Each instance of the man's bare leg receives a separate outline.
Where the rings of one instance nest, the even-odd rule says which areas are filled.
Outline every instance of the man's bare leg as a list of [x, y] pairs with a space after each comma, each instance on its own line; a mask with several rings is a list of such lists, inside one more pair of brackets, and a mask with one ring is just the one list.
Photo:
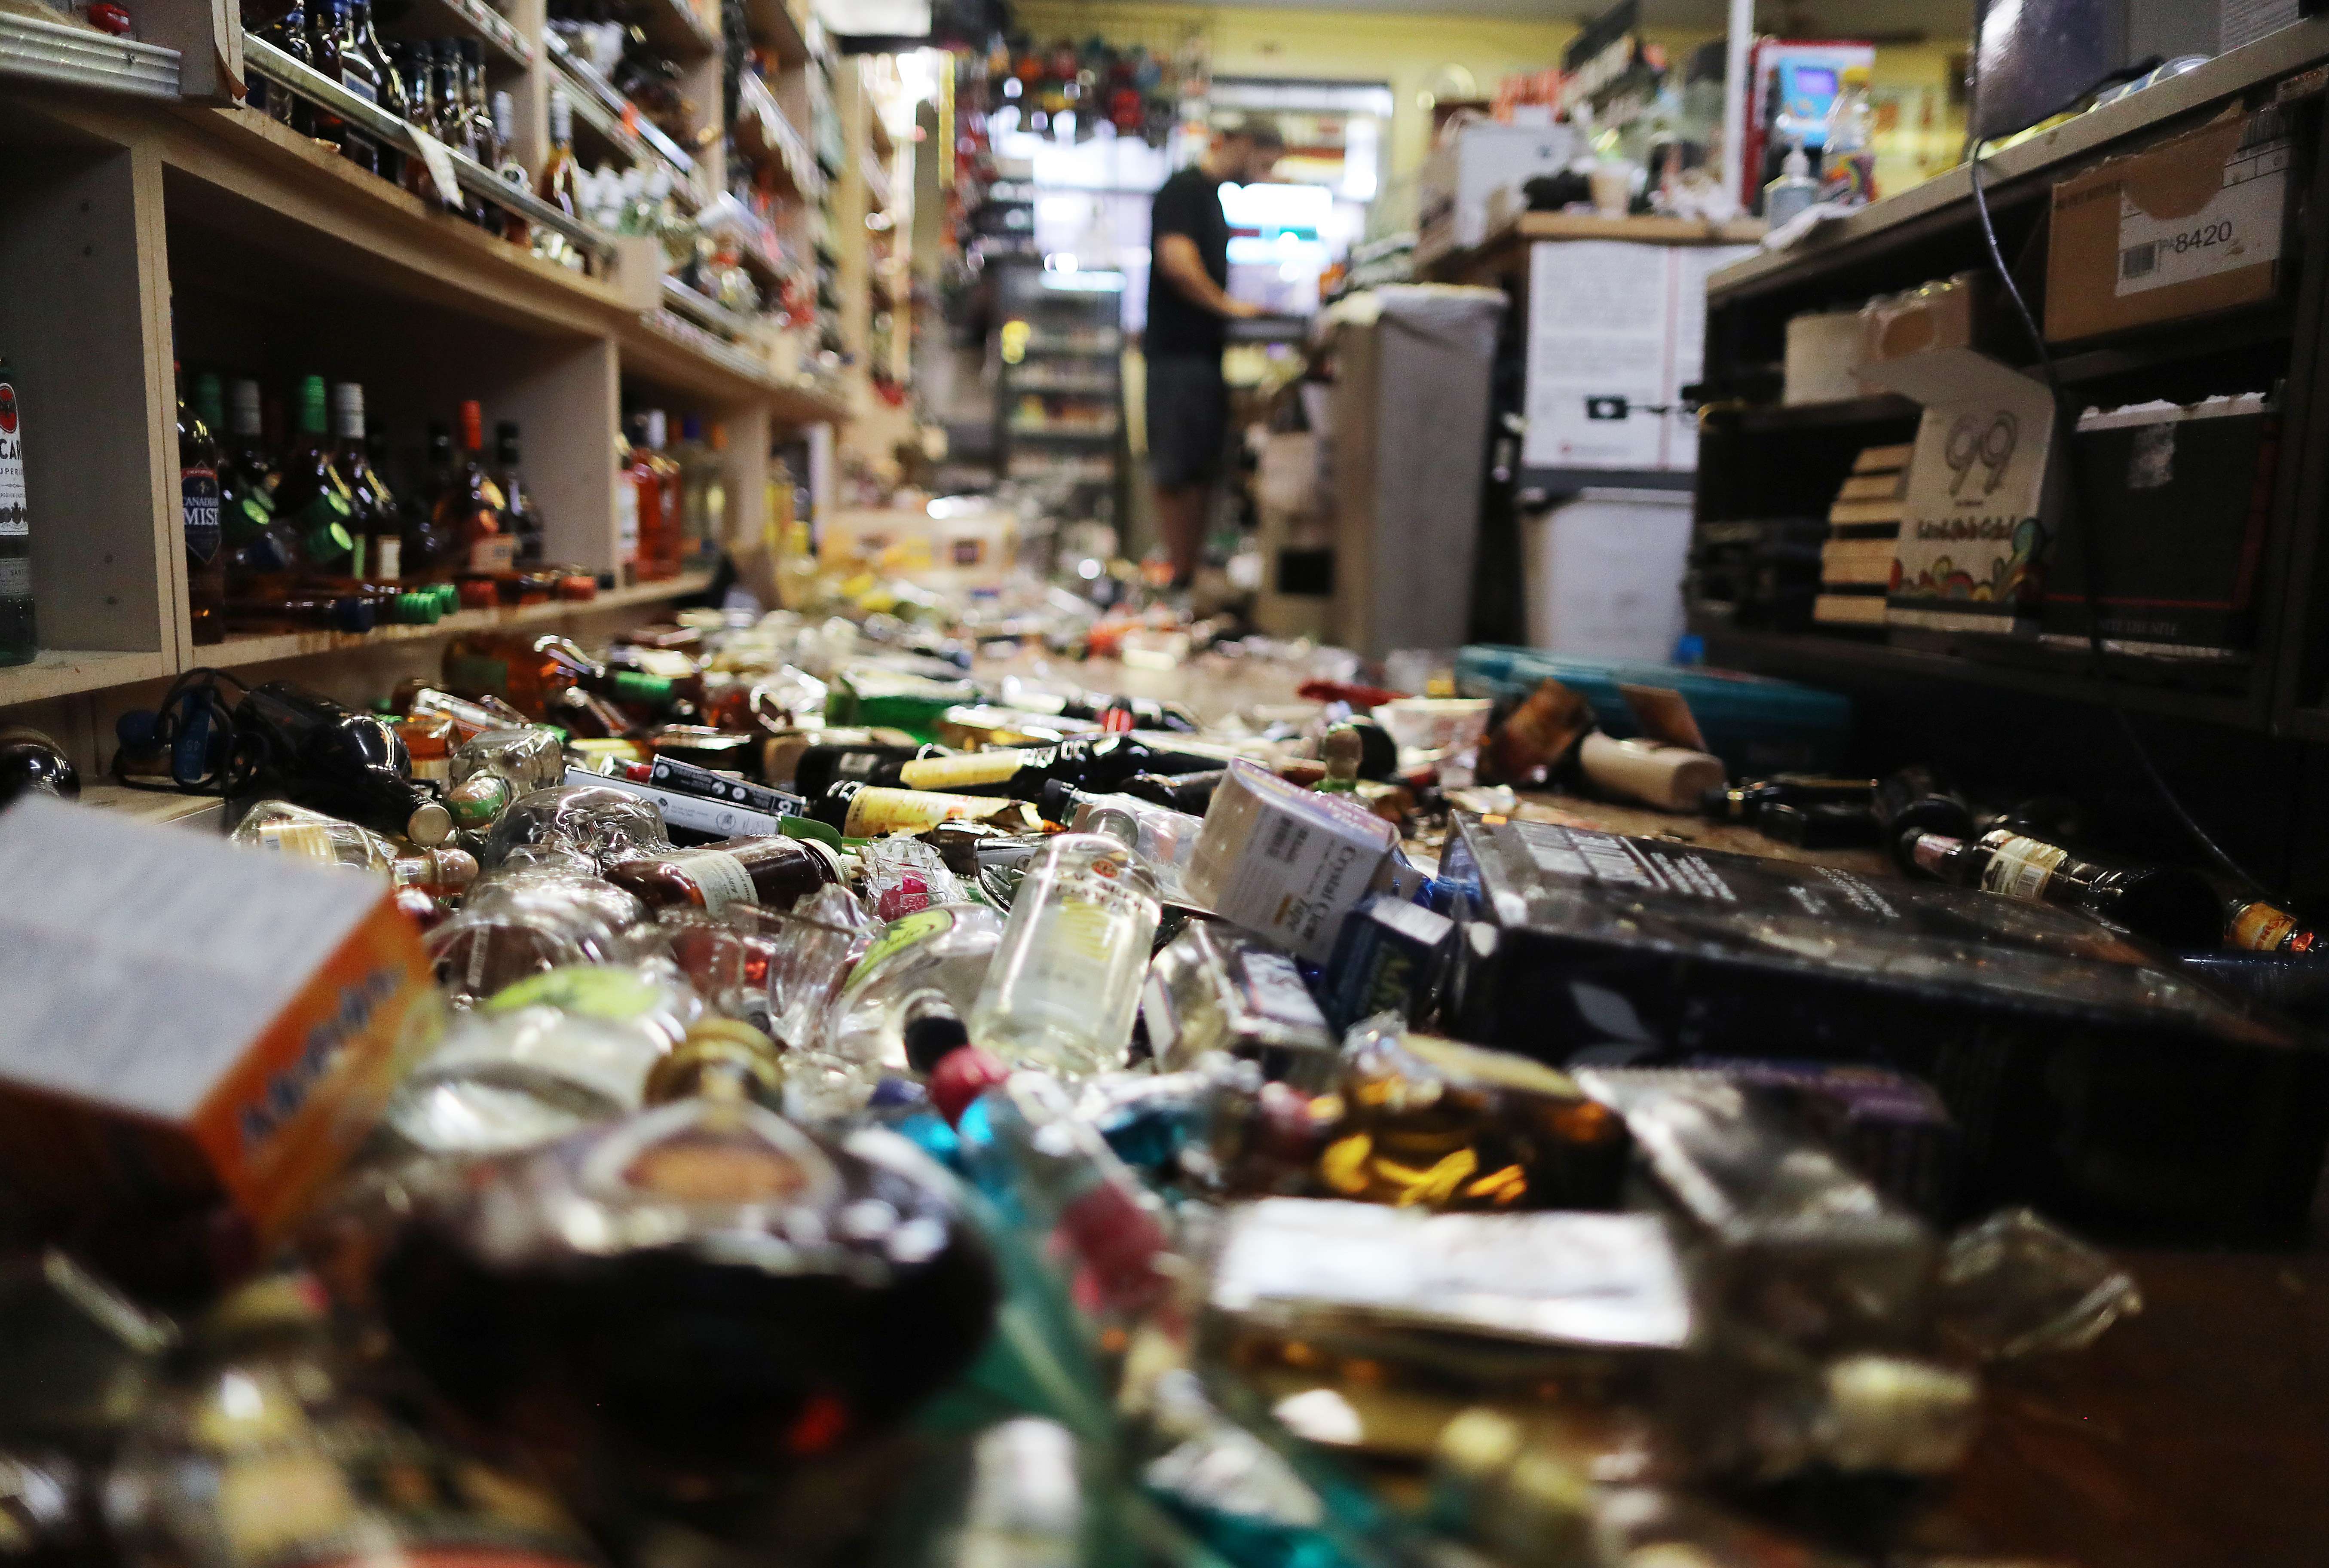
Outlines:
[[1193, 580], [1201, 558], [1204, 534], [1209, 488], [1204, 484], [1166, 487], [1159, 485], [1155, 492], [1158, 532], [1174, 571], [1174, 583], [1184, 586]]

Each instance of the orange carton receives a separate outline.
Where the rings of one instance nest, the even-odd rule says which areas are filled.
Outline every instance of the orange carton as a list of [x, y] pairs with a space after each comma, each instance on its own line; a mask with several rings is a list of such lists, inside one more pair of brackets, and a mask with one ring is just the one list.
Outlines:
[[49, 1233], [229, 1204], [262, 1242], [279, 1237], [371, 1128], [395, 1082], [441, 1031], [441, 1006], [417, 930], [382, 883], [359, 874], [254, 853], [191, 833], [34, 796], [0, 814], [0, 1177], [27, 1222]]

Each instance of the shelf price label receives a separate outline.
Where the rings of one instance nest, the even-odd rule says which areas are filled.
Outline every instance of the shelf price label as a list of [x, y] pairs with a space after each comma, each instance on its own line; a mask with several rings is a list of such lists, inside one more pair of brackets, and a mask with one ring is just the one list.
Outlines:
[[449, 153], [443, 144], [429, 132], [415, 127], [409, 127], [431, 182], [435, 188], [441, 204], [449, 209], [459, 209], [461, 202], [457, 175]]

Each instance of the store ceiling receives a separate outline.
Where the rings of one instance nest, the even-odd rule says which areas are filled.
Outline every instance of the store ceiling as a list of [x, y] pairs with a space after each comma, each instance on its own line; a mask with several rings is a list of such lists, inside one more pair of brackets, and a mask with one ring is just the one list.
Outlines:
[[[1757, 0], [1758, 30], [1789, 37], [1958, 40], [1971, 34], [1973, 0]], [[1338, 9], [1490, 17], [1537, 21], [1557, 18], [1585, 22], [1606, 8], [1544, 0], [1214, 0], [1214, 4], [1251, 8], [1314, 8], [1323, 3]], [[1643, 0], [1645, 24], [1657, 31], [1716, 32], [1723, 27], [1728, 13], [1725, 0]]]

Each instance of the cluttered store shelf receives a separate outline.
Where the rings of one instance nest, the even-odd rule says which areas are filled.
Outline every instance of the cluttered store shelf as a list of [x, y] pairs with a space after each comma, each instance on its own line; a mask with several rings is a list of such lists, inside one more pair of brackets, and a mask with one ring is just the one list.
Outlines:
[[0, 914], [0, 1144], [14, 1238], [45, 1244], [0, 1278], [0, 1505], [8, 1551], [48, 1560], [240, 1565], [438, 1554], [568, 1563], [1718, 1563], [1906, 1561], [1982, 1429], [1985, 1381], [2032, 1358], [2076, 1358], [2143, 1309], [2142, 1289], [2103, 1243], [2257, 1242], [2302, 1227], [2322, 1151], [2322, 1057], [2277, 1011], [2319, 1010], [2296, 922], [2179, 867], [2093, 863], [2062, 845], [2063, 802], [1973, 802], [1924, 768], [1880, 780], [1827, 774], [1842, 699], [1786, 684], [1479, 647], [1391, 657], [1372, 686], [1354, 655], [1017, 581], [973, 600], [858, 575], [820, 579], [806, 611], [685, 610], [589, 649], [558, 635], [475, 634], [363, 712], [290, 683], [196, 671], [123, 724], [108, 784], [24, 729], [1, 746], [0, 881], [42, 892]]

